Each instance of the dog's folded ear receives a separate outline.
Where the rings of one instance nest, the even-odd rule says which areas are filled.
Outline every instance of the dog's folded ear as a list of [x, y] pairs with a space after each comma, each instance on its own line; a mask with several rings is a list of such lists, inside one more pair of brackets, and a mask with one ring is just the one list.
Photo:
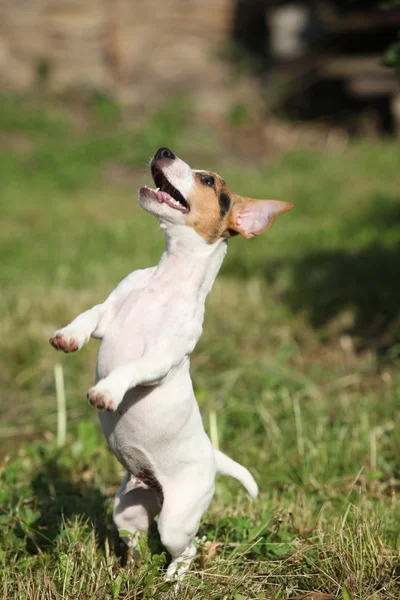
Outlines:
[[254, 200], [250, 198], [241, 197], [237, 197], [234, 205], [232, 209], [232, 219], [229, 227], [246, 238], [250, 238], [262, 233], [271, 227], [278, 215], [291, 209], [293, 204], [281, 201], [273, 200]]

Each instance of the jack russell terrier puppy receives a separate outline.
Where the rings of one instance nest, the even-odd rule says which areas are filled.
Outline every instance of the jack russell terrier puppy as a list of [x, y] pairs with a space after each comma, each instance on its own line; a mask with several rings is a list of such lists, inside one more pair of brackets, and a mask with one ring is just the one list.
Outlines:
[[212, 172], [192, 169], [167, 148], [160, 148], [151, 161], [151, 173], [157, 189], [140, 188], [139, 204], [159, 220], [166, 239], [166, 249], [157, 266], [133, 272], [122, 281], [104, 302], [86, 311], [51, 337], [49, 342], [57, 349], [67, 353], [77, 351], [93, 337], [101, 340], [96, 371], [96, 384], [87, 393], [89, 404], [98, 409], [102, 428], [112, 450], [127, 472], [114, 501], [114, 520], [128, 546], [135, 547], [140, 532], [147, 532], [151, 521], [159, 514], [157, 524], [162, 543], [173, 558], [167, 571], [167, 579], [182, 576], [188, 569], [196, 553], [194, 541], [202, 516], [212, 500], [216, 472], [235, 477], [254, 499], [258, 494], [257, 484], [247, 469], [213, 448], [204, 428], [189, 374], [189, 359], [202, 332], [206, 296], [210, 291], [225, 255], [229, 238], [238, 234], [250, 238], [267, 230], [278, 215], [293, 207], [290, 203], [272, 200], [254, 200], [234, 194], [220, 176]]

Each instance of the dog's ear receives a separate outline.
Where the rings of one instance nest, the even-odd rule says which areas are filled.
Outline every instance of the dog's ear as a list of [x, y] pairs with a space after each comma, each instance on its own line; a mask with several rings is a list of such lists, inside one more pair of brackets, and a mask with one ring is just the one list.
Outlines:
[[255, 200], [248, 198], [237, 196], [236, 201], [232, 209], [232, 218], [229, 228], [247, 238], [253, 237], [262, 233], [271, 227], [278, 215], [291, 209], [293, 204], [281, 201], [271, 200]]

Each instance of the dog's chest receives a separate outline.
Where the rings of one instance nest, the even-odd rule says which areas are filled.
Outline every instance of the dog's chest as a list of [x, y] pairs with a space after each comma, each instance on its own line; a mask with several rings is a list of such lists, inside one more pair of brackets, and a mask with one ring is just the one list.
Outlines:
[[160, 285], [149, 287], [132, 291], [120, 304], [113, 318], [105, 331], [100, 348], [98, 362], [98, 374], [102, 379], [114, 368], [122, 363], [140, 358], [148, 351], [156, 352], [161, 349], [170, 347], [176, 343], [181, 343], [182, 337], [187, 341], [188, 347], [193, 348], [201, 333], [202, 325], [202, 314], [196, 314], [197, 305], [188, 295], [176, 288], [172, 288], [168, 292], [164, 291]]

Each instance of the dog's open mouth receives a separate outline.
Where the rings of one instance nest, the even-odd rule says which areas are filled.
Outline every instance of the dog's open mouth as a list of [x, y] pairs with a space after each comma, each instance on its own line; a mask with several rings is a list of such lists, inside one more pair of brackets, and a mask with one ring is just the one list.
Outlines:
[[181, 193], [170, 183], [161, 170], [155, 169], [153, 167], [152, 172], [153, 179], [157, 188], [156, 190], [152, 190], [146, 186], [145, 187], [150, 190], [157, 201], [161, 203], [165, 203], [174, 209], [184, 212], [189, 212], [189, 205]]

